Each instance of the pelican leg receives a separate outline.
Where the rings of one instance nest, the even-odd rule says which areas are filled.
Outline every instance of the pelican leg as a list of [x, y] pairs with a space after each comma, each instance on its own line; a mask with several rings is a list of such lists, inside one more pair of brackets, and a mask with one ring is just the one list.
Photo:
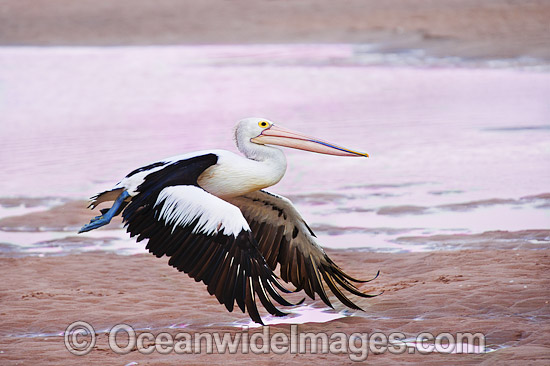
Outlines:
[[121, 206], [124, 204], [124, 206], [126, 205], [124, 202], [129, 196], [128, 192], [125, 189], [118, 197], [111, 208], [107, 211], [101, 215], [94, 218], [89, 223], [85, 225], [80, 229], [78, 233], [83, 233], [103, 226], [109, 223], [113, 217], [120, 213]]

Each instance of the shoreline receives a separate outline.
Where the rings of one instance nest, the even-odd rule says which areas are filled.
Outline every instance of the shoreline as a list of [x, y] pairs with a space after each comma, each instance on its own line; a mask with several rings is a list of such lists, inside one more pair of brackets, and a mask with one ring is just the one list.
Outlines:
[[[390, 333], [398, 331], [410, 337], [424, 332], [440, 333], [480, 332], [486, 335], [486, 344], [492, 352], [481, 354], [433, 354], [370, 355], [371, 362], [432, 362], [436, 364], [470, 364], [474, 362], [529, 361], [533, 364], [543, 364], [547, 358], [549, 329], [546, 325], [550, 316], [549, 291], [545, 277], [550, 267], [550, 249], [535, 250], [464, 250], [456, 252], [402, 253], [368, 253], [326, 250], [333, 260], [353, 276], [370, 277], [381, 268], [380, 278], [359, 288], [366, 292], [385, 292], [378, 297], [358, 300], [365, 311], [327, 322], [299, 324], [300, 332]], [[221, 354], [167, 355], [144, 355], [134, 352], [124, 356], [115, 355], [107, 346], [107, 334], [101, 332], [123, 322], [137, 329], [152, 328], [154, 333], [166, 332], [240, 332], [239, 322], [246, 321], [247, 317], [239, 312], [230, 313], [206, 292], [205, 287], [167, 265], [165, 259], [146, 254], [128, 256], [100, 253], [88, 253], [60, 257], [0, 258], [0, 273], [11, 280], [0, 284], [3, 305], [0, 341], [0, 361], [5, 365], [36, 360], [36, 353], [28, 353], [29, 348], [39, 352], [44, 365], [64, 363], [77, 359], [64, 348], [62, 336], [54, 336], [76, 320], [90, 322], [98, 332], [98, 343], [91, 353], [79, 359], [87, 363], [137, 362], [142, 363], [169, 364], [182, 359], [197, 364], [225, 361], [229, 364], [242, 364], [243, 359]], [[347, 354], [302, 354], [299, 358], [287, 353], [276, 357], [284, 365], [297, 364], [326, 357], [329, 362], [352, 363]], [[275, 354], [249, 355], [244, 362], [267, 362]], [[269, 325], [273, 332], [289, 332], [289, 324]], [[306, 303], [315, 307], [322, 305], [307, 298]], [[251, 332], [261, 332], [262, 328], [251, 328]]]
[[[64, 53], [70, 57], [83, 53], [97, 54], [136, 53], [156, 52], [167, 57], [177, 53], [190, 55], [181, 59], [181, 64], [191, 67], [207, 66], [212, 67], [244, 66], [249, 67], [260, 66], [281, 67], [373, 67], [422, 69], [503, 70], [510, 70], [545, 73], [550, 71], [550, 57], [514, 56], [495, 57], [489, 54], [481, 57], [470, 57], [457, 55], [451, 56], [445, 54], [437, 56], [422, 48], [408, 48], [397, 50], [386, 50], [382, 44], [324, 43], [300, 43], [274, 44], [255, 43], [251, 44], [219, 44], [175, 45], [171, 44], [115, 45], [0, 45], [1, 53], [8, 56], [24, 53], [29, 57], [38, 57], [42, 54]], [[194, 53], [198, 59], [192, 59]]]

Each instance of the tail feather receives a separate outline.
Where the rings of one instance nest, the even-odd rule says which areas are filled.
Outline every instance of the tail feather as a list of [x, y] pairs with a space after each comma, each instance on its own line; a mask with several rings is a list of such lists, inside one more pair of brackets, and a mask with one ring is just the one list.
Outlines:
[[118, 188], [116, 189], [110, 190], [102, 192], [90, 198], [90, 203], [88, 207], [89, 208], [93, 209], [99, 205], [101, 203], [109, 201], [115, 201], [125, 188]]

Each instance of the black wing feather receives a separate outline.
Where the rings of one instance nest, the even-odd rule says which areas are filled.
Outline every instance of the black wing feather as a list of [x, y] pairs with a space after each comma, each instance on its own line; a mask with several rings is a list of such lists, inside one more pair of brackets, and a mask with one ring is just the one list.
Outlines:
[[352, 282], [359, 283], [368, 282], [376, 278], [379, 273], [373, 278], [368, 280], [359, 280], [347, 274], [331, 260], [321, 247], [316, 243], [314, 233], [294, 207], [286, 198], [263, 191], [258, 191], [246, 195], [230, 199], [229, 202], [239, 207], [248, 221], [258, 243], [259, 248], [269, 266], [273, 271], [280, 263], [280, 276], [283, 281], [292, 283], [298, 291], [303, 289], [308, 296], [314, 299], [316, 293], [326, 305], [333, 307], [326, 293], [324, 283], [328, 286], [332, 293], [345, 305], [353, 309], [361, 309], [344, 294], [338, 286], [355, 295], [362, 297], [372, 297], [377, 295], [362, 293]]
[[[188, 274], [197, 281], [202, 281], [207, 287], [208, 292], [212, 295], [231, 312], [235, 302], [243, 312], [247, 311], [253, 321], [263, 324], [256, 304], [256, 295], [268, 312], [276, 316], [287, 315], [275, 306], [271, 299], [282, 305], [292, 305], [279, 294], [276, 289], [289, 293], [279, 282], [258, 248], [257, 242], [250, 231], [243, 229], [237, 236], [220, 232], [212, 234], [202, 233], [198, 227], [198, 219], [185, 225], [168, 224], [161, 216], [162, 203], [156, 202], [163, 189], [174, 186], [198, 186], [197, 181], [199, 175], [206, 169], [216, 163], [218, 157], [214, 154], [207, 154], [169, 164], [145, 177], [144, 181], [137, 189], [138, 193], [132, 199], [122, 214], [127, 230], [132, 237], [138, 235], [138, 240], [149, 239], [146, 248], [157, 257], [168, 256], [170, 265]], [[220, 200], [224, 204], [230, 204]]]

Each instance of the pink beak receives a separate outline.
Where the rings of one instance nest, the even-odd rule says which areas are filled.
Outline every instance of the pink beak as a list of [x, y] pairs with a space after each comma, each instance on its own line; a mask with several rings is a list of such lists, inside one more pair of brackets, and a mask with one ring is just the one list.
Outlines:
[[259, 135], [251, 139], [251, 142], [262, 144], [276, 145], [325, 154], [341, 156], [360, 156], [369, 157], [369, 154], [355, 151], [318, 139], [301, 134], [275, 125], [270, 125], [272, 126], [266, 129]]

